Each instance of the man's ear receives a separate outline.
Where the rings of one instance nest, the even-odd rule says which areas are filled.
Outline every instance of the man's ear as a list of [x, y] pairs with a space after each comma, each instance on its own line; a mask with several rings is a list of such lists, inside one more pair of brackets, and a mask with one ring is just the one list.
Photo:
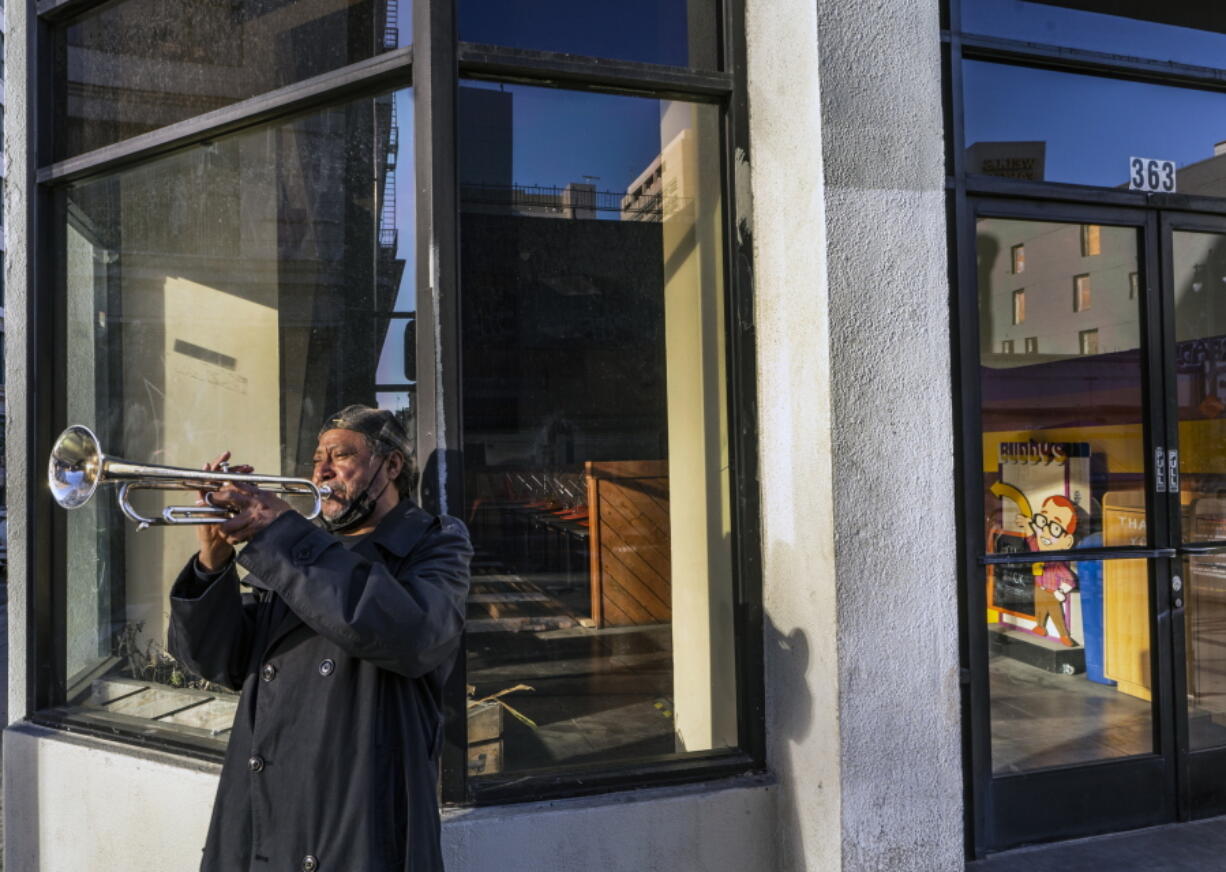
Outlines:
[[389, 480], [395, 480], [404, 468], [405, 462], [403, 455], [398, 451], [393, 451], [388, 454], [386, 462], [387, 473]]

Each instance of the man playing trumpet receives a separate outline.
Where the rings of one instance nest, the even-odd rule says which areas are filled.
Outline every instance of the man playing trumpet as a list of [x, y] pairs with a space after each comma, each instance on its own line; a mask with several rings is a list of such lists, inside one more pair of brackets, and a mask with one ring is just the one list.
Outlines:
[[[174, 656], [204, 678], [243, 691], [224, 763], [201, 868], [210, 872], [266, 868], [320, 872], [442, 869], [436, 791], [438, 753], [441, 747], [443, 685], [460, 651], [472, 549], [461, 521], [428, 514], [411, 502], [413, 450], [403, 428], [389, 412], [351, 405], [327, 420], [319, 433], [311, 480], [329, 488], [318, 528], [276, 495], [244, 482], [226, 483], [200, 500], [234, 513], [225, 523], [197, 526], [200, 549], [180, 574], [171, 591], [169, 647]], [[224, 467], [228, 451], [204, 469], [242, 473], [250, 467]], [[247, 570], [253, 593], [240, 594], [238, 565]]]

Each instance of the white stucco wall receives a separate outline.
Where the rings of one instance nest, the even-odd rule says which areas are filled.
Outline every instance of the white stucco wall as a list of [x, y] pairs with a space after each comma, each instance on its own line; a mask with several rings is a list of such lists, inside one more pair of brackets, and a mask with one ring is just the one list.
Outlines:
[[4, 264], [5, 345], [6, 438], [8, 578], [8, 612], [9, 655], [7, 716], [10, 721], [25, 717], [26, 677], [25, 623], [27, 612], [26, 584], [28, 557], [25, 542], [29, 527], [23, 510], [28, 494], [26, 472], [29, 466], [26, 455], [27, 413], [27, 281], [28, 255], [25, 242], [27, 218], [29, 158], [27, 147], [28, 111], [26, 96], [28, 3], [10, 3], [6, 11], [5, 70], [4, 163], [5, 167], [4, 202], [5, 259]]
[[843, 870], [933, 871], [963, 869], [961, 757], [952, 381], [938, 0], [897, 0], [886, 8], [873, 4], [821, 2], [818, 11], [831, 344], [835, 542], [838, 589], [839, 689]]
[[840, 870], [841, 824], [837, 602], [832, 515], [830, 360], [821, 107], [816, 12], [813, 0], [748, 0], [746, 6], [753, 218], [755, 318], [757, 338], [768, 764], [779, 780], [775, 833], [782, 870]]
[[[9, 872], [64, 870], [162, 872], [197, 869], [210, 815], [220, 766], [21, 724], [6, 731], [4, 781], [13, 788], [6, 795], [5, 869]], [[750, 777], [702, 785], [627, 792], [579, 800], [450, 811], [443, 818], [443, 853], [449, 872], [585, 872], [739, 872], [775, 869], [773, 782], [769, 777]]]

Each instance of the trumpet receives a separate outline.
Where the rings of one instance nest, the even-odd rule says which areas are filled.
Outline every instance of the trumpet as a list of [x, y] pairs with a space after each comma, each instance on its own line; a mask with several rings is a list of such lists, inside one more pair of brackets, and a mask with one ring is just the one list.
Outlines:
[[160, 517], [146, 517], [133, 508], [128, 495], [135, 489], [217, 491], [226, 482], [247, 482], [270, 492], [311, 497], [314, 502], [312, 512], [303, 514], [310, 520], [321, 514], [323, 501], [330, 495], [331, 489], [303, 478], [254, 474], [229, 473], [224, 463], [218, 472], [149, 464], [139, 464], [107, 456], [103, 451], [98, 437], [86, 426], [74, 425], [64, 430], [52, 447], [48, 467], [48, 483], [55, 501], [65, 509], [79, 508], [87, 503], [101, 484], [118, 484], [117, 500], [120, 510], [142, 530], [153, 526], [219, 524], [234, 516], [228, 509], [215, 506], [176, 505], [165, 507]]

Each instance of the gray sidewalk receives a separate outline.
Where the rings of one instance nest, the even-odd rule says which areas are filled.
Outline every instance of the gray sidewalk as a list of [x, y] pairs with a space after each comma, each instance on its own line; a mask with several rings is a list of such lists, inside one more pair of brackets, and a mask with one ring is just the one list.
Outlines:
[[1212, 872], [1226, 869], [1226, 816], [1203, 821], [1171, 825], [1017, 850], [968, 864], [966, 872]]

